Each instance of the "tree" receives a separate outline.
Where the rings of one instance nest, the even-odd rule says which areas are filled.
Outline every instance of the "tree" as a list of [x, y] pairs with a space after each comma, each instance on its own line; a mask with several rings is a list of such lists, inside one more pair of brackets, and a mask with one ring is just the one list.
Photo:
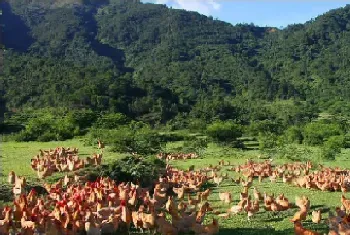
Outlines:
[[291, 126], [286, 130], [285, 135], [286, 138], [289, 143], [296, 143], [301, 144], [303, 142], [303, 138], [304, 138], [302, 133], [302, 129], [299, 127], [295, 126]]
[[207, 133], [211, 138], [217, 142], [227, 142], [225, 143], [231, 142], [242, 136], [242, 129], [240, 125], [236, 124], [231, 121], [217, 121], [207, 126]]
[[208, 140], [205, 138], [194, 138], [196, 139], [186, 141], [184, 142], [183, 151], [186, 152], [194, 152], [198, 154], [200, 156], [202, 156], [204, 152], [208, 145]]
[[305, 125], [303, 134], [305, 143], [312, 146], [319, 145], [320, 145], [326, 141], [329, 137], [342, 134], [342, 131], [340, 125], [335, 123], [334, 123], [312, 122]]
[[119, 113], [108, 113], [104, 115], [103, 115], [96, 121], [95, 126], [102, 129], [114, 129], [124, 125], [128, 124], [129, 122], [128, 118], [123, 114]]
[[139, 154], [145, 155], [154, 154], [161, 151], [163, 142], [162, 137], [159, 133], [146, 127], [141, 129], [133, 130], [128, 127], [123, 127], [114, 132], [113, 137], [113, 150], [119, 152], [130, 153], [135, 152]]
[[278, 146], [278, 136], [276, 134], [268, 132], [269, 133], [259, 133], [259, 149], [262, 150], [270, 149], [274, 148]]
[[165, 163], [162, 161], [153, 157], [144, 158], [132, 156], [128, 156], [121, 159], [115, 161], [109, 165], [108, 170], [106, 175], [119, 182], [135, 182], [133, 183], [139, 182], [143, 186], [148, 186], [154, 182], [154, 180], [158, 178], [160, 174], [164, 174]]
[[345, 143], [345, 139], [344, 136], [331, 136], [325, 141], [323, 146], [322, 149], [322, 157], [325, 159], [330, 160], [334, 160], [337, 155], [338, 154], [340, 153], [342, 148], [343, 148]]

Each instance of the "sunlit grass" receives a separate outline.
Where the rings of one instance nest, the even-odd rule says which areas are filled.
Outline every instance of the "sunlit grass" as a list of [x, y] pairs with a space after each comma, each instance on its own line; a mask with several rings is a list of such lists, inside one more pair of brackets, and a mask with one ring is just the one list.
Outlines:
[[[75, 147], [79, 149], [79, 156], [83, 158], [91, 156], [95, 153], [100, 153], [100, 149], [97, 149], [97, 144], [94, 146], [84, 146], [84, 141], [77, 139], [63, 141], [41, 142], [4, 142], [0, 144], [1, 152], [0, 167], [2, 171], [2, 175], [0, 177], [0, 183], [7, 182], [7, 178], [8, 174], [11, 170], [17, 174], [25, 177], [30, 180], [35, 181], [37, 177], [36, 172], [31, 169], [30, 164], [30, 159], [39, 153], [39, 149], [47, 150], [51, 148], [52, 149], [59, 147], [69, 147], [73, 148]], [[122, 154], [115, 153], [110, 151], [110, 148], [106, 147], [103, 154], [103, 161], [106, 165], [114, 159], [121, 158]]]
[[[26, 176], [30, 182], [37, 182], [36, 174], [30, 167], [30, 159], [39, 152], [39, 149], [52, 149], [58, 146], [71, 147], [75, 147], [79, 148], [79, 154], [82, 158], [89, 156], [100, 151], [94, 146], [84, 146], [84, 141], [77, 139], [59, 142], [30, 142], [24, 143], [9, 142], [1, 143], [1, 168], [4, 174], [0, 178], [0, 182], [6, 182], [9, 171], [13, 170], [19, 175]], [[305, 195], [309, 197], [311, 202], [311, 210], [307, 220], [303, 223], [305, 227], [315, 230], [322, 233], [326, 233], [328, 229], [324, 218], [328, 218], [328, 210], [334, 211], [335, 207], [340, 206], [340, 192], [324, 192], [299, 188], [289, 185], [283, 184], [280, 178], [274, 185], [266, 179], [261, 184], [254, 180], [254, 184], [262, 194], [264, 192], [277, 195], [283, 193], [289, 198], [289, 201], [294, 203], [295, 196]], [[290, 221], [297, 208], [274, 215], [270, 212], [265, 212], [261, 203], [260, 210], [252, 220], [248, 222], [246, 213], [239, 214], [227, 219], [219, 219], [220, 229], [220, 234], [293, 234], [293, 225]], [[187, 169], [190, 165], [195, 165], [196, 169], [210, 165], [217, 165], [219, 160], [223, 159], [231, 161], [231, 165], [235, 165], [243, 163], [249, 158], [262, 161], [258, 156], [267, 157], [258, 151], [242, 151], [220, 146], [210, 143], [200, 159], [173, 161], [171, 164], [183, 169]], [[209, 198], [210, 204], [217, 210], [223, 213], [233, 205], [238, 203], [239, 197], [239, 193], [242, 189], [241, 185], [236, 185], [229, 179], [223, 182], [219, 187], [213, 186], [213, 191]], [[319, 163], [328, 166], [350, 167], [349, 150], [344, 150], [336, 161], [332, 161], [322, 162], [318, 160], [319, 150], [316, 148], [310, 152], [310, 157], [316, 168]], [[229, 205], [225, 205], [219, 201], [218, 192], [223, 192], [228, 191], [232, 193], [234, 202]], [[117, 153], [111, 152], [107, 145], [103, 155], [103, 162], [107, 164], [123, 155]], [[311, 222], [311, 211], [321, 209], [323, 218], [321, 224], [316, 225]], [[170, 151], [182, 146], [183, 142], [179, 141], [166, 144], [166, 151]], [[230, 171], [226, 171], [231, 167], [225, 166], [221, 172], [227, 172], [230, 177], [238, 177], [237, 173]], [[288, 160], [275, 158], [272, 163], [277, 164], [288, 162]], [[212, 218], [217, 216], [210, 214], [206, 218], [206, 223], [210, 222]]]
[[[310, 190], [285, 184], [280, 179], [275, 183], [271, 183], [267, 178], [261, 183], [254, 179], [254, 185], [261, 193], [266, 192], [270, 194], [274, 193], [275, 196], [284, 193], [288, 198], [290, 202], [294, 203], [295, 196], [299, 196], [304, 195], [308, 196], [311, 202], [311, 210], [307, 219], [303, 224], [306, 227], [317, 231], [321, 233], [328, 233], [326, 221], [329, 211], [334, 211], [336, 207], [341, 205], [340, 200], [341, 192], [324, 192], [316, 190]], [[290, 210], [273, 215], [271, 212], [266, 212], [261, 203], [260, 210], [250, 222], [247, 219], [247, 214], [245, 213], [233, 216], [228, 219], [219, 219], [219, 222], [221, 230], [220, 234], [294, 234], [293, 229], [293, 225], [290, 221], [297, 209], [292, 207]], [[258, 161], [260, 160], [256, 157], [261, 154], [257, 151], [244, 152], [231, 150], [223, 151], [224, 149], [212, 144], [207, 151], [205, 156], [200, 159], [195, 159], [183, 161], [173, 161], [172, 164], [182, 169], [188, 169], [189, 166], [194, 165], [197, 169], [210, 165], [208, 164], [217, 165], [220, 159], [228, 160], [234, 165], [244, 163], [249, 157]], [[233, 184], [231, 179], [227, 179], [218, 187], [214, 186], [213, 191], [209, 198], [211, 205], [217, 210], [223, 213], [233, 205], [237, 204], [239, 200], [239, 194], [242, 190], [242, 186]], [[343, 168], [350, 166], [349, 151], [345, 150], [336, 161], [319, 162], [313, 159], [316, 168], [318, 163], [328, 166], [339, 166]], [[234, 200], [230, 205], [225, 205], [219, 201], [218, 192], [231, 192]], [[323, 219], [320, 224], [313, 224], [311, 220], [311, 215], [312, 211], [322, 209], [322, 215]], [[227, 171], [230, 167], [226, 166], [220, 171], [229, 173], [229, 177], [238, 178], [237, 172]], [[274, 159], [274, 164], [281, 164], [289, 161], [285, 159]], [[208, 224], [212, 217], [216, 215], [211, 215], [206, 218]]]

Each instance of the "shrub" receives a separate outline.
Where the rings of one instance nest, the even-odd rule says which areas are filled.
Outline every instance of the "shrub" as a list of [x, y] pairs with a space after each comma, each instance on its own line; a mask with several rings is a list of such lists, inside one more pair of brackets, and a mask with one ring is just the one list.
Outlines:
[[194, 140], [186, 141], [185, 141], [183, 145], [183, 149], [182, 151], [186, 153], [194, 152], [198, 154], [198, 155], [202, 155], [206, 148], [207, 148], [208, 144], [208, 140], [205, 138], [195, 138]]
[[72, 123], [67, 118], [63, 117], [59, 118], [55, 118], [49, 115], [44, 116], [39, 118], [34, 118], [30, 119], [24, 129], [17, 135], [16, 140], [19, 141], [34, 141], [36, 140], [45, 142], [55, 140], [64, 140], [72, 138], [80, 133], [80, 129]]
[[112, 145], [113, 145], [112, 151], [123, 152], [128, 152], [126, 153], [135, 152], [146, 155], [156, 153], [161, 150], [163, 141], [161, 135], [157, 133], [157, 132], [146, 127], [138, 130], [132, 130], [126, 127], [124, 127], [113, 133], [113, 141]]
[[86, 128], [91, 127], [96, 121], [98, 117], [97, 113], [90, 110], [78, 110], [68, 113], [67, 118], [68, 119], [70, 123], [74, 124], [76, 126], [80, 126], [78, 127], [82, 130]]
[[75, 136], [80, 134], [80, 130], [78, 125], [76, 125], [67, 118], [63, 118], [56, 120], [55, 127], [54, 125], [54, 130], [56, 134], [57, 138], [57, 140], [64, 140], [72, 138]]
[[307, 124], [304, 129], [304, 142], [309, 145], [313, 146], [317, 145], [321, 145], [327, 139], [332, 136], [341, 135], [342, 133], [341, 128], [339, 124], [329, 123], [331, 124], [319, 122], [313, 122]]
[[249, 133], [254, 136], [256, 136], [260, 133], [273, 133], [278, 135], [282, 134], [285, 128], [285, 126], [280, 122], [273, 121], [269, 120], [264, 120], [260, 121], [256, 121], [251, 123], [249, 127]]
[[333, 160], [334, 160], [336, 156], [340, 153], [345, 144], [345, 140], [344, 136], [331, 136], [331, 137], [326, 140], [328, 141], [325, 141], [323, 146], [322, 149], [322, 156], [324, 159]]
[[181, 141], [185, 139], [185, 136], [179, 133], [165, 133], [160, 135], [162, 139], [162, 142], [168, 142]]
[[144, 186], [148, 186], [153, 183], [155, 179], [157, 179], [160, 175], [164, 174], [165, 166], [164, 162], [154, 157], [145, 158], [139, 157], [129, 156], [122, 159], [116, 161], [109, 165], [107, 174], [113, 179], [119, 182], [128, 182], [130, 181], [134, 183], [139, 182]]
[[206, 120], [198, 119], [193, 119], [189, 121], [188, 125], [188, 129], [193, 132], [196, 131], [204, 131], [206, 129], [207, 125], [205, 121]]
[[181, 115], [177, 115], [172, 119], [168, 121], [166, 125], [166, 129], [169, 131], [182, 130], [186, 128], [188, 124], [188, 119], [185, 117]]
[[296, 126], [291, 126], [290, 129], [289, 127], [285, 133], [285, 136], [288, 142], [291, 143], [296, 143], [301, 144], [303, 140], [303, 136], [301, 128], [300, 128]]
[[138, 153], [141, 154], [152, 154], [156, 153], [160, 151], [162, 147], [162, 143], [163, 143], [160, 135], [155, 131], [151, 130], [147, 128], [142, 128], [144, 129], [139, 130], [134, 133], [134, 138], [131, 147], [133, 151]]
[[241, 126], [232, 122], [228, 121], [217, 121], [207, 126], [207, 134], [217, 142], [231, 142], [242, 136]]
[[259, 148], [260, 150], [271, 149], [277, 147], [277, 142], [278, 138], [277, 135], [276, 135], [272, 133], [259, 133]]
[[45, 132], [45, 133], [37, 137], [36, 140], [40, 142], [47, 142], [58, 139], [57, 135], [54, 133], [49, 132]]
[[97, 120], [95, 125], [97, 128], [106, 129], [114, 129], [124, 125], [127, 125], [129, 122], [128, 118], [124, 115], [120, 113], [115, 113], [111, 114], [106, 114], [101, 117]]

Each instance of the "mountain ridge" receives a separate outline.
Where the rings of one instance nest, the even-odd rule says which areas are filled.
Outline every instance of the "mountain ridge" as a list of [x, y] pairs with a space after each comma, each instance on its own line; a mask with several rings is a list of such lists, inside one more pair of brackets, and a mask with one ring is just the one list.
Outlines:
[[[82, 2], [75, 4], [69, 1], [59, 7], [50, 7], [55, 1], [43, 6], [37, 4], [40, 0], [30, 2], [32, 7], [21, 6], [22, 0], [11, 0], [7, 3], [1, 3], [4, 13], [6, 58], [4, 75], [0, 78], [4, 82], [5, 98], [8, 109], [29, 108], [58, 107], [64, 106], [68, 108], [80, 107], [124, 113], [132, 117], [152, 122], [157, 121], [165, 122], [184, 114], [197, 118], [212, 119], [230, 119], [249, 111], [238, 114], [230, 110], [242, 110], [247, 103], [256, 103], [258, 109], [259, 103], [274, 102], [280, 100], [293, 100], [295, 107], [306, 104], [313, 106], [323, 111], [342, 110], [347, 113], [346, 104], [350, 97], [347, 93], [350, 86], [348, 69], [350, 50], [346, 42], [350, 37], [350, 5], [330, 11], [304, 24], [291, 25], [282, 30], [271, 27], [258, 27], [246, 24], [233, 25], [207, 17], [198, 13], [172, 9], [162, 5], [116, 0], [108, 2]], [[18, 39], [19, 32], [28, 32], [22, 36]], [[10, 22], [15, 20], [19, 23], [11, 26]]]

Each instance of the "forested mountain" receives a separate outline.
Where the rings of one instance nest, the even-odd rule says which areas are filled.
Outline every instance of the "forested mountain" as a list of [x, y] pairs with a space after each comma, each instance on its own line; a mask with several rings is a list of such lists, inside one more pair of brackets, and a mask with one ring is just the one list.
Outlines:
[[[292, 25], [282, 30], [243, 24], [234, 26], [197, 13], [167, 8], [165, 5], [145, 4], [136, 1], [112, 0], [108, 1], [52, 0], [10, 0], [2, 3], [3, 40], [5, 47], [5, 71], [0, 81], [8, 110], [14, 111], [32, 107], [36, 108], [51, 107], [83, 108], [124, 113], [131, 117], [151, 122], [165, 122], [176, 117], [188, 117], [209, 120], [214, 118], [227, 119], [238, 119], [244, 122], [252, 119], [281, 118], [291, 118], [293, 122], [314, 112], [325, 111], [347, 115], [350, 111], [350, 74], [348, 68], [350, 61], [350, 5], [324, 14], [304, 24]], [[286, 117], [279, 117], [281, 110]]]

